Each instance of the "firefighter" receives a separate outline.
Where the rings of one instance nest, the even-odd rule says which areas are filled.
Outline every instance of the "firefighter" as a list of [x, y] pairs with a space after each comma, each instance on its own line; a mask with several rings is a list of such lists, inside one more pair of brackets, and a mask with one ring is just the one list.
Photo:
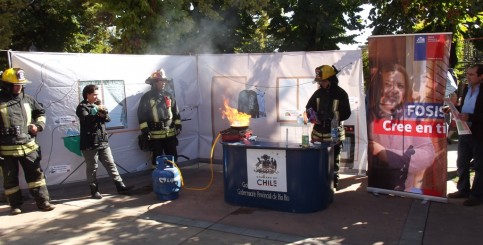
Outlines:
[[173, 155], [176, 163], [177, 159], [177, 149], [178, 141], [177, 137], [181, 132], [182, 128], [180, 114], [176, 101], [168, 85], [169, 81], [163, 69], [159, 69], [150, 75], [145, 82], [151, 85], [151, 90], [145, 93], [142, 97], [140, 101], [137, 113], [139, 121], [140, 129], [144, 137], [148, 138], [150, 143], [150, 148], [152, 152], [152, 157], [151, 162], [154, 167], [156, 164], [156, 157], [163, 155]]
[[351, 111], [347, 92], [338, 85], [337, 70], [334, 66], [324, 65], [315, 68], [316, 77], [314, 82], [318, 83], [319, 87], [307, 102], [305, 115], [305, 123], [310, 118], [314, 126], [311, 135], [311, 142], [331, 142], [332, 138], [330, 133], [331, 129], [331, 123], [334, 116], [338, 121], [338, 138], [336, 142], [334, 142], [334, 175], [333, 179], [334, 187], [338, 190], [339, 182], [339, 172], [340, 154], [343, 140], [345, 139], [345, 132], [344, 128], [341, 124], [341, 121], [347, 120], [351, 115]]
[[11, 214], [16, 215], [22, 213], [21, 206], [23, 203], [21, 189], [20, 189], [18, 176], [19, 170], [19, 162], [22, 167], [29, 190], [34, 199], [39, 210], [46, 211], [54, 210], [54, 206], [49, 203], [50, 199], [46, 183], [45, 177], [40, 165], [41, 157], [40, 147], [35, 139], [37, 133], [42, 131], [46, 123], [45, 111], [41, 105], [32, 97], [24, 93], [24, 85], [30, 82], [25, 78], [23, 69], [15, 68], [9, 68], [4, 71], [1, 76], [0, 107], [0, 155], [4, 158], [2, 171], [3, 170], [5, 194], [11, 207]]

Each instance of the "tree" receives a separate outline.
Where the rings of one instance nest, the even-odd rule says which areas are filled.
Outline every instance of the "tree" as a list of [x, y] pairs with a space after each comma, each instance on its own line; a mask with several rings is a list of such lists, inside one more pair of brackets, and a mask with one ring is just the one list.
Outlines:
[[[379, 0], [372, 0], [368, 1], [373, 5], [369, 18], [372, 22], [370, 26], [374, 27], [373, 34], [378, 35], [387, 34], [410, 33], [453, 32], [453, 43], [452, 56], [457, 57], [458, 44], [465, 39], [477, 37], [481, 37], [481, 27], [483, 23], [483, 3], [478, 0], [448, 0], [438, 1], [416, 0], [395, 0], [391, 1]], [[453, 63], [457, 63], [456, 59]]]
[[295, 51], [334, 50], [339, 49], [337, 43], [350, 44], [355, 43], [354, 39], [357, 35], [346, 35], [347, 30], [362, 30], [364, 27], [362, 23], [361, 17], [358, 13], [362, 10], [360, 7], [362, 1], [319, 0], [315, 1], [311, 0], [301, 0], [297, 1], [289, 0], [274, 0], [269, 6], [275, 6], [269, 13], [271, 20], [269, 33], [274, 36], [276, 40], [280, 40], [281, 44], [278, 51]]
[[29, 4], [25, 1], [19, 1], [11, 0], [13, 1], [5, 0], [0, 0], [0, 49], [9, 49], [11, 45], [12, 36], [13, 36], [16, 29], [11, 27], [12, 21], [19, 15], [17, 14]]
[[[28, 50], [33, 47], [40, 51], [67, 52], [89, 52], [139, 54], [178, 54], [291, 51], [333, 50], [338, 49], [337, 43], [353, 44], [355, 35], [347, 35], [346, 30], [360, 30], [364, 27], [358, 13], [361, 1], [337, 0], [207, 0], [90, 0], [52, 0], [48, 1], [34, 0], [21, 0], [16, 8], [8, 8], [4, 14], [10, 15], [6, 28], [4, 42], [6, 47], [16, 50]], [[2, 4], [15, 1], [0, 0]]]
[[31, 50], [58, 52], [109, 52], [111, 48], [109, 42], [110, 36], [107, 27], [97, 20], [102, 16], [98, 14], [99, 5], [93, 4], [86, 0], [56, 0], [42, 1], [36, 0], [24, 1], [18, 1], [0, 0], [0, 5], [2, 9], [0, 16], [2, 20], [1, 47], [8, 49], [24, 51]]
[[251, 35], [253, 24], [253, 13], [265, 4], [266, 0], [262, 1], [248, 0], [241, 1], [229, 0], [202, 0], [198, 1], [178, 0], [131, 0], [119, 2], [115, 0], [97, 0], [96, 2], [101, 3], [104, 10], [114, 16], [112, 25], [117, 27], [117, 34], [119, 38], [114, 42], [114, 53], [145, 53], [178, 54], [203, 53], [228, 53], [235, 52]]

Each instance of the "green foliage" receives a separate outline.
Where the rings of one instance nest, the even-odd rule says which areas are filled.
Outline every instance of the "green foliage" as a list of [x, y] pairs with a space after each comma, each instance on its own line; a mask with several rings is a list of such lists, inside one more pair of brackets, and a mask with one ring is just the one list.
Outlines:
[[74, 0], [24, 1], [8, 1], [2, 0], [0, 5], [2, 8], [1, 16], [3, 29], [1, 35], [3, 38], [0, 44], [2, 47], [21, 51], [32, 50], [58, 52], [110, 52], [109, 34], [107, 35], [106, 27], [96, 21], [98, 18], [97, 12], [100, 6], [93, 4], [89, 4], [90, 1]]
[[327, 50], [338, 49], [337, 43], [349, 44], [354, 42], [355, 35], [346, 35], [346, 30], [360, 30], [364, 27], [358, 14], [360, 1], [338, 0], [318, 1], [302, 0], [200, 0], [196, 1], [182, 0], [56, 0], [16, 1], [0, 0], [0, 7], [4, 5], [2, 13], [4, 27], [0, 41], [2, 47], [18, 50], [28, 50], [34, 47], [39, 51], [70, 52], [120, 53], [137, 54], [177, 54], [210, 53], [294, 51]]
[[[369, 18], [372, 22], [370, 26], [374, 27], [373, 34], [376, 35], [406, 33], [453, 32], [453, 45], [457, 46], [453, 49], [457, 52], [451, 54], [457, 56], [457, 61], [462, 59], [461, 47], [457, 47], [462, 43], [462, 39], [468, 39], [477, 37], [482, 38], [482, 33], [481, 29], [483, 22], [483, 6], [481, 0], [446, 0], [440, 1], [430, 0], [395, 0], [391, 1], [381, 0], [372, 0], [368, 1], [373, 5]], [[481, 51], [482, 45], [480, 46], [477, 41], [475, 47]]]
[[[463, 39], [481, 37], [481, 25], [483, 18], [480, 0], [447, 0], [443, 1], [411, 0], [370, 0], [195, 0], [36, 0], [0, 0], [0, 49], [27, 50], [35, 46], [38, 51], [143, 54], [179, 54], [295, 51], [336, 50], [339, 44], [352, 44], [357, 34], [348, 35], [347, 30], [362, 30], [365, 26], [365, 20], [360, 17], [361, 5], [368, 2], [373, 4], [369, 19], [374, 30], [373, 34], [386, 34], [428, 32], [454, 32], [454, 43], [459, 43]], [[481, 49], [481, 42], [474, 42], [474, 48]], [[455, 53], [461, 53], [462, 48], [457, 48]]]
[[347, 35], [346, 30], [362, 30], [361, 17], [357, 13], [362, 10], [360, 7], [361, 1], [319, 0], [315, 1], [311, 0], [301, 0], [297, 1], [271, 1], [276, 7], [268, 12], [271, 18], [269, 33], [275, 37], [275, 39], [281, 41], [281, 45], [278, 51], [294, 51], [335, 50], [339, 49], [337, 43], [350, 44], [355, 43], [354, 39], [357, 35]]
[[11, 28], [12, 22], [17, 16], [18, 13], [28, 5], [28, 1], [8, 0], [0, 0], [0, 49], [9, 49], [11, 45], [12, 40], [12, 36], [14, 35], [15, 28]]
[[188, 1], [180, 0], [149, 1], [145, 0], [137, 1], [131, 1], [97, 0], [103, 5], [104, 11], [109, 12], [115, 17], [111, 23], [117, 27], [119, 39], [114, 41], [114, 53], [151, 53], [174, 54], [209, 53], [229, 53], [244, 50], [243, 44], [248, 44], [248, 50], [252, 50], [253, 43], [249, 41], [257, 31], [253, 17], [265, 2], [252, 0], [238, 1], [222, 1], [216, 0]]

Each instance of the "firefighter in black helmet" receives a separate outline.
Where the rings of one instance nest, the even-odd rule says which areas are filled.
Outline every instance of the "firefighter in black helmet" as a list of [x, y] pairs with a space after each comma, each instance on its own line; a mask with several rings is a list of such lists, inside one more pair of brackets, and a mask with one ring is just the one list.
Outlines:
[[152, 164], [156, 166], [156, 157], [163, 155], [173, 155], [176, 162], [177, 158], [177, 148], [178, 142], [177, 135], [179, 135], [182, 129], [180, 114], [174, 95], [170, 93], [167, 85], [169, 81], [165, 74], [164, 70], [160, 69], [151, 74], [151, 76], [147, 78], [145, 82], [151, 85], [151, 90], [145, 93], [142, 97], [140, 101], [137, 113], [140, 125], [140, 129], [145, 137], [149, 138], [150, 146], [152, 153]]
[[54, 206], [49, 203], [50, 199], [44, 175], [40, 165], [41, 155], [40, 147], [35, 140], [37, 133], [42, 131], [46, 123], [45, 111], [41, 105], [32, 97], [23, 92], [25, 84], [30, 83], [25, 77], [23, 69], [15, 68], [8, 68], [2, 74], [1, 79], [0, 104], [0, 155], [4, 158], [3, 169], [5, 194], [11, 207], [11, 214], [16, 215], [22, 213], [21, 206], [23, 203], [21, 191], [18, 178], [19, 164], [22, 166], [27, 184], [30, 192], [35, 199], [38, 209], [45, 211], [53, 210]]
[[348, 95], [346, 91], [338, 85], [337, 70], [334, 66], [324, 65], [315, 68], [316, 77], [314, 82], [319, 83], [319, 89], [315, 91], [307, 103], [306, 108], [306, 119], [312, 119], [311, 121], [314, 125], [311, 135], [311, 142], [329, 142], [332, 140], [330, 132], [331, 130], [331, 121], [335, 116], [338, 121], [338, 139], [334, 146], [334, 175], [333, 179], [334, 187], [338, 189], [339, 181], [339, 173], [338, 175], [342, 142], [345, 138], [345, 129], [339, 122], [346, 120], [350, 117], [351, 113], [350, 105]]

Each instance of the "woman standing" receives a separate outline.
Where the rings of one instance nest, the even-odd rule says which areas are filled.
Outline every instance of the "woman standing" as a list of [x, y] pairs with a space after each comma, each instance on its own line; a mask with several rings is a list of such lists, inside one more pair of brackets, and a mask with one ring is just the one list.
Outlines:
[[102, 197], [98, 190], [98, 185], [96, 175], [98, 167], [97, 160], [99, 160], [105, 167], [109, 176], [113, 179], [119, 194], [125, 194], [132, 187], [126, 187], [116, 167], [108, 142], [108, 136], [106, 130], [105, 123], [110, 121], [107, 108], [98, 101], [98, 87], [92, 84], [84, 87], [82, 95], [84, 100], [77, 106], [76, 113], [80, 122], [80, 147], [86, 162], [86, 169], [87, 181], [90, 185], [91, 195], [93, 199], [101, 199]]

